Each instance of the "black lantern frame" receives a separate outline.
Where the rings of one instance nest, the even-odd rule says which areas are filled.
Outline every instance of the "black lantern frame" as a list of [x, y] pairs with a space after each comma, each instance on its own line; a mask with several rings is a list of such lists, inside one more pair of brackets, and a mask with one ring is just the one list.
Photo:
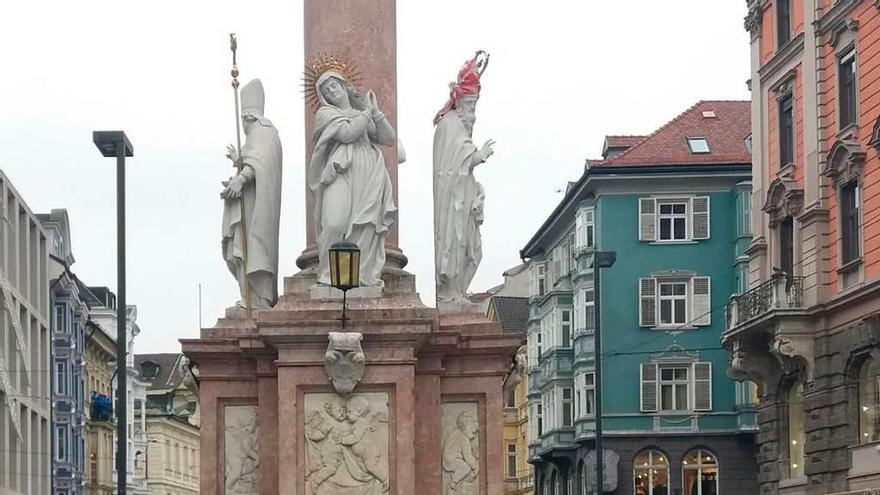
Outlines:
[[331, 286], [343, 292], [343, 303], [342, 326], [344, 330], [346, 322], [347, 291], [351, 289], [359, 286], [360, 256], [360, 250], [356, 243], [349, 240], [341, 240], [331, 245], [329, 251], [329, 262]]

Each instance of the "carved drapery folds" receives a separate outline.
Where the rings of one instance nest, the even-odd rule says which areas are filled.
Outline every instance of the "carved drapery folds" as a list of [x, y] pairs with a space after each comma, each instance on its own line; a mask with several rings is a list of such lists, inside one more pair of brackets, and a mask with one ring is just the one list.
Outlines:
[[850, 140], [838, 140], [832, 147], [829, 153], [828, 158], [822, 173], [826, 176], [832, 179], [835, 185], [845, 184], [859, 178], [862, 172], [866, 153], [857, 142]]
[[785, 218], [798, 216], [803, 211], [803, 188], [791, 177], [786, 175], [776, 178], [769, 186], [765, 202], [762, 208], [769, 216], [770, 226], [774, 226]]

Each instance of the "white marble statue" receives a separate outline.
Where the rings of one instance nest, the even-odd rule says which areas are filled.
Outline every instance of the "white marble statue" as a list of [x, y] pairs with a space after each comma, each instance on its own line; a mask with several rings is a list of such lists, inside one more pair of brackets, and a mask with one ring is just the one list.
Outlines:
[[[224, 189], [221, 194], [224, 204], [222, 227], [222, 253], [229, 269], [238, 282], [242, 299], [237, 305], [246, 307], [246, 283], [250, 288], [250, 306], [257, 309], [270, 308], [277, 302], [278, 251], [281, 200], [282, 154], [281, 145], [277, 130], [263, 114], [265, 97], [261, 82], [256, 79], [241, 88], [241, 119], [246, 139], [239, 158], [237, 149], [231, 145], [227, 148], [227, 157], [240, 167], [238, 173], [227, 181], [223, 181]], [[246, 241], [241, 227], [242, 209], [241, 202], [244, 210]], [[247, 245], [247, 259], [245, 263], [243, 246]]]
[[388, 416], [387, 395], [382, 393], [352, 394], [345, 400], [333, 394], [307, 394], [305, 412], [306, 462], [306, 493], [313, 495], [383, 495], [389, 493], [388, 446]]
[[396, 218], [392, 185], [380, 146], [393, 146], [396, 142], [396, 134], [384, 114], [379, 110], [375, 94], [371, 91], [364, 96], [360, 95], [341, 72], [329, 67], [316, 78], [314, 90], [320, 105], [315, 115], [314, 148], [308, 170], [308, 185], [315, 198], [315, 220], [319, 258], [317, 273], [319, 283], [330, 284], [328, 250], [333, 243], [343, 239], [354, 241], [360, 249], [360, 285], [382, 287], [381, 273], [385, 260], [385, 241], [389, 230]]
[[479, 149], [472, 141], [472, 132], [475, 119], [475, 109], [480, 89], [480, 76], [488, 63], [488, 55], [478, 51], [476, 56], [464, 64], [458, 75], [458, 81], [452, 84], [449, 100], [435, 118], [435, 130], [433, 148], [436, 293], [438, 305], [446, 303], [468, 303], [467, 291], [482, 258], [482, 247], [480, 227], [483, 221], [484, 190], [473, 174], [474, 168], [488, 159], [493, 153], [493, 141], [489, 140]]

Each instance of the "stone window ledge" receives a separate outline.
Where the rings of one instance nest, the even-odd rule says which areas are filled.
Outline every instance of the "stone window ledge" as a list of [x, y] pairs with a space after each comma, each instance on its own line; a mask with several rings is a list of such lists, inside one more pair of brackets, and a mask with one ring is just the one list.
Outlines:
[[798, 478], [793, 478], [783, 479], [779, 481], [779, 488], [782, 489], [790, 487], [802, 486], [808, 484], [808, 479], [805, 477], [800, 477]]
[[849, 273], [857, 270], [863, 262], [863, 257], [859, 257], [852, 260], [837, 268], [837, 273]]
[[839, 140], [856, 139], [858, 134], [858, 122], [853, 122], [838, 131], [836, 135]]

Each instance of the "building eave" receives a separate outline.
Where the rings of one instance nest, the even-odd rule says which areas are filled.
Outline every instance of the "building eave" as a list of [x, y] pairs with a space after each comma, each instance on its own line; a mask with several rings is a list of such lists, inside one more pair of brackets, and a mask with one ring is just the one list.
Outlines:
[[742, 173], [749, 174], [751, 170], [751, 163], [718, 163], [716, 164], [659, 164], [628, 166], [597, 166], [587, 169], [574, 186], [570, 188], [566, 194], [550, 215], [526, 244], [520, 251], [520, 256], [523, 260], [531, 258], [541, 253], [546, 236], [558, 222], [563, 213], [584, 196], [583, 192], [591, 180], [613, 176], [630, 176], [643, 175], [657, 177], [662, 177], [668, 175], [697, 175], [731, 173]]

